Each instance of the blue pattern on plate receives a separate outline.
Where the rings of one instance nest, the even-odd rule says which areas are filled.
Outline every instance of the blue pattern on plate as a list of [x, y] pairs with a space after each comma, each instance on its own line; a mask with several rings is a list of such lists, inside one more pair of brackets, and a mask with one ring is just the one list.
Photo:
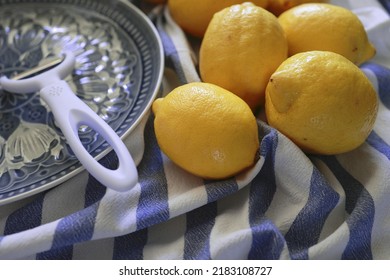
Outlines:
[[[122, 2], [113, 7], [109, 1], [48, 1], [42, 2], [25, 0], [13, 5], [14, 1], [0, 1], [0, 75], [11, 76], [36, 66], [50, 56], [57, 55], [67, 50], [73, 51], [77, 57], [74, 72], [65, 79], [77, 95], [101, 117], [122, 137], [128, 135], [149, 107], [157, 92], [159, 80], [162, 74], [162, 62], [156, 37], [147, 25], [138, 24], [139, 15]], [[34, 190], [52, 187], [69, 178], [83, 169], [68, 146], [49, 109], [39, 97], [38, 93], [24, 94], [16, 94], [0, 90], [0, 200]], [[93, 157], [101, 158], [111, 150], [105, 140], [89, 127], [80, 127], [79, 134], [80, 140]]]

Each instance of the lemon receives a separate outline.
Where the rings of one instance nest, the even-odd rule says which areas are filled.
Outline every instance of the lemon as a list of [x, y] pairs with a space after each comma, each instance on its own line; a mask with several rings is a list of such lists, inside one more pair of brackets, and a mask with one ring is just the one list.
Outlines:
[[215, 14], [208, 27], [200, 47], [199, 56], [199, 68], [201, 77], [204, 82], [212, 83], [220, 86], [232, 92], [242, 98], [253, 110], [257, 107], [264, 104], [264, 100], [265, 88], [269, 78], [279, 65], [283, 61], [287, 58], [287, 41], [284, 35], [283, 30], [275, 16], [266, 10], [251, 3], [243, 3], [226, 8]]
[[154, 125], [156, 137], [161, 150], [176, 164], [191, 173], [207, 179], [220, 179], [232, 176], [254, 164], [259, 147], [257, 122], [252, 112], [246, 103], [229, 91], [211, 84], [199, 82], [195, 82], [180, 86], [171, 91], [166, 97], [157, 99], [153, 102], [152, 109], [155, 116]]
[[323, 3], [313, 3], [309, 4], [303, 4], [290, 9], [283, 13], [279, 17], [279, 21], [285, 32], [288, 41], [289, 55], [293, 55], [300, 52], [315, 50], [331, 51], [343, 55], [354, 63], [358, 65], [372, 58], [375, 54], [375, 48], [369, 41], [365, 30], [358, 17], [353, 13], [347, 9], [339, 6]]
[[[214, 14], [215, 13], [223, 9], [232, 5], [242, 3], [246, 1], [242, 0], [200, 0], [202, 1], [194, 0], [168, 0], [168, 6], [170, 13], [172, 17], [179, 26], [187, 33], [197, 37], [203, 37], [207, 27]], [[264, 7], [268, 4], [268, 0], [252, 0], [253, 3], [259, 6]]]
[[274, 14], [278, 16], [279, 15], [285, 11], [293, 7], [306, 3], [319, 3], [328, 2], [328, 0], [269, 0], [269, 3], [266, 9], [270, 11]]
[[346, 58], [336, 53], [324, 51], [309, 51], [292, 56], [282, 63], [271, 77], [266, 92], [265, 110], [268, 123], [280, 131], [288, 137], [306, 152], [310, 153], [330, 155], [351, 151], [363, 143], [373, 128], [378, 109], [378, 100], [376, 92], [370, 82], [359, 68]]

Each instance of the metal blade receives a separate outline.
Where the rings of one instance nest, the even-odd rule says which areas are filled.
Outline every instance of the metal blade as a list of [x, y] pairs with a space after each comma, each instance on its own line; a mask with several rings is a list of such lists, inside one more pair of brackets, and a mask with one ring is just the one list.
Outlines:
[[64, 58], [62, 57], [51, 57], [49, 58], [48, 58], [39, 65], [31, 69], [25, 71], [16, 75], [11, 78], [13, 80], [19, 80], [34, 76], [35, 75], [43, 72], [51, 68], [56, 66], [62, 62]]

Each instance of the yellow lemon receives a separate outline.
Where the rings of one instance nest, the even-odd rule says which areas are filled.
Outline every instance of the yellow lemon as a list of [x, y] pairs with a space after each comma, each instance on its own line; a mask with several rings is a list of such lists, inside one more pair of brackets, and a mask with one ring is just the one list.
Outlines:
[[283, 62], [271, 77], [266, 92], [265, 110], [268, 123], [280, 131], [288, 137], [306, 152], [326, 155], [342, 153], [353, 150], [364, 142], [372, 129], [377, 115], [378, 107], [378, 97], [373, 87], [362, 71], [354, 64], [344, 57], [336, 53], [324, 51], [311, 51], [294, 55]]
[[270, 11], [274, 14], [278, 16], [279, 15], [285, 11], [293, 7], [306, 3], [321, 3], [328, 2], [328, 0], [269, 0], [269, 3], [266, 9]]
[[[215, 13], [223, 9], [232, 5], [242, 3], [246, 1], [242, 0], [200, 0], [202, 1], [194, 0], [168, 0], [168, 6], [170, 13], [172, 17], [179, 26], [186, 32], [194, 36], [199, 37], [203, 37], [207, 27], [214, 14]], [[253, 3], [259, 6], [264, 7], [268, 4], [268, 0], [252, 0]]]
[[322, 3], [312, 3], [310, 4], [303, 4], [290, 9], [283, 13], [279, 17], [279, 21], [285, 32], [288, 41], [289, 55], [293, 55], [300, 52], [315, 50], [331, 51], [343, 55], [354, 63], [358, 65], [372, 58], [375, 54], [375, 48], [369, 41], [364, 27], [357, 16], [348, 9], [334, 5]]
[[232, 92], [242, 98], [253, 109], [264, 104], [264, 98], [265, 88], [269, 78], [279, 65], [283, 61], [287, 58], [287, 41], [284, 35], [283, 30], [277, 19], [273, 14], [262, 8], [249, 3], [244, 3], [226, 8], [215, 14], [208, 27], [200, 47], [199, 56], [199, 68], [201, 77], [203, 81], [218, 85]]
[[156, 137], [161, 150], [176, 164], [189, 172], [203, 178], [220, 179], [232, 176], [243, 170], [252, 166], [255, 162], [259, 147], [257, 121], [247, 104], [234, 94], [222, 88], [208, 83], [194, 82], [176, 88], [163, 98], [156, 99], [152, 105], [152, 109], [155, 115], [154, 125]]

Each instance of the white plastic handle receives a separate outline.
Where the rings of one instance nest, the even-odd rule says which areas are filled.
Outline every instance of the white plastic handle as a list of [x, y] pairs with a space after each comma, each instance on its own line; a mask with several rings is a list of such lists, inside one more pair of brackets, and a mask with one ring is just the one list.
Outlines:
[[[40, 91], [40, 96], [48, 105], [51, 109], [57, 124], [60, 128], [72, 150], [85, 168], [99, 181], [107, 187], [119, 191], [126, 191], [135, 186], [138, 180], [137, 171], [133, 160], [127, 148], [115, 131], [88, 106], [77, 97], [65, 81], [60, 80], [45, 87]], [[119, 162], [118, 168], [114, 170], [106, 168], [93, 158], [84, 147], [81, 142], [78, 134], [78, 130], [81, 125], [85, 125], [97, 132], [109, 143], [114, 150], [118, 158]]]
[[[75, 55], [71, 52], [66, 52], [64, 60], [60, 64], [53, 68], [34, 77], [18, 80], [14, 80], [3, 77], [0, 78], [0, 87], [10, 92], [23, 93], [28, 93], [40, 91], [41, 98], [45, 101], [52, 111], [56, 121], [73, 151], [84, 167], [99, 181], [107, 187], [117, 191], [127, 191], [133, 188], [137, 184], [138, 178], [137, 170], [133, 160], [127, 148], [115, 131], [88, 106], [75, 95], [67, 83], [61, 80], [71, 73], [75, 63]], [[109, 143], [114, 150], [118, 158], [119, 162], [118, 168], [114, 170], [104, 167], [89, 154], [82, 144], [78, 135], [78, 130], [81, 125], [85, 125], [97, 132]]]

